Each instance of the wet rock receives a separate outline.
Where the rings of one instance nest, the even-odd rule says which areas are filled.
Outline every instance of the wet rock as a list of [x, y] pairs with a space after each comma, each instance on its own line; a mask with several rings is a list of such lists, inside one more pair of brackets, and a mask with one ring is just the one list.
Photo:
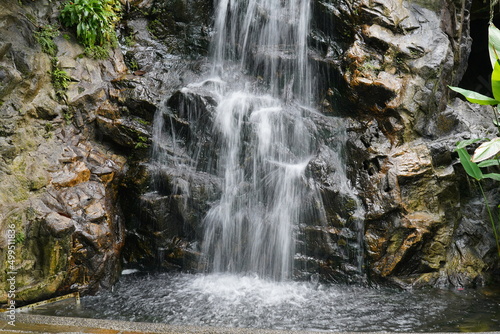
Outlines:
[[174, 125], [174, 130], [179, 136], [183, 137], [188, 141], [192, 140], [204, 134], [207, 135], [212, 127], [210, 117], [216, 106], [216, 101], [214, 97], [208, 94], [205, 94], [183, 88], [172, 95], [167, 102], [167, 106], [175, 113], [171, 116], [167, 114], [165, 115], [169, 118], [165, 120], [168, 125], [172, 121]]
[[135, 168], [127, 173], [128, 177], [133, 177], [134, 187], [131, 182], [124, 181], [125, 190], [122, 199], [123, 203], [132, 203], [124, 210], [127, 221], [127, 227], [126, 246], [124, 250], [124, 258], [130, 266], [139, 266], [147, 268], [160, 268], [172, 270], [198, 271], [199, 267], [199, 243], [204, 238], [201, 234], [203, 217], [220, 193], [220, 180], [206, 173], [198, 173], [190, 168], [160, 167], [142, 165]]
[[213, 8], [211, 3], [205, 1], [193, 0], [185, 1], [169, 1], [171, 2], [155, 1], [149, 13], [149, 20], [148, 27], [155, 37], [163, 41], [170, 49], [172, 53], [186, 55], [193, 57], [207, 54], [210, 38], [209, 29], [212, 18]]
[[130, 148], [146, 148], [150, 143], [150, 133], [143, 124], [138, 121], [128, 118], [126, 118], [111, 120], [101, 116], [97, 116], [97, 124], [99, 129], [102, 134], [112, 140], [119, 145]]
[[[484, 264], [487, 260], [494, 268], [497, 261], [490, 257], [494, 245], [488, 235], [471, 237], [459, 232], [471, 221], [468, 201], [472, 199], [463, 185], [464, 174], [453, 151], [456, 142], [465, 138], [495, 135], [487, 118], [488, 107], [471, 106], [458, 99], [449, 100], [446, 85], [458, 82], [464, 72], [471, 41], [468, 28], [470, 1], [443, 4], [443, 2], [378, 0], [374, 1], [317, 1], [314, 14], [318, 22], [314, 24], [315, 60], [323, 70], [321, 101], [327, 112], [342, 115], [348, 124], [346, 145], [347, 151], [347, 174], [363, 205], [365, 220], [365, 246], [372, 277], [396, 278], [415, 285], [473, 285], [485, 281]], [[332, 188], [327, 212], [342, 200]], [[472, 238], [483, 239], [481, 256], [474, 249]], [[322, 22], [335, 22], [338, 28], [332, 28]], [[335, 217], [336, 210], [331, 210], [328, 216]], [[318, 169], [323, 173], [325, 168], [317, 165]], [[342, 220], [336, 217], [337, 227]]]
[[[65, 106], [55, 99], [49, 76], [50, 61], [31, 37], [35, 26], [16, 12], [31, 14], [42, 23], [56, 21], [56, 9], [47, 0], [0, 7], [0, 25], [6, 33], [0, 36], [0, 178], [0, 221], [2, 231], [8, 223], [16, 224], [19, 257], [19, 281], [25, 303], [78, 289], [92, 293], [99, 285], [110, 286], [117, 278], [120, 251], [125, 239], [122, 216], [116, 204], [117, 192], [127, 221], [125, 257], [127, 264], [168, 269], [197, 270], [202, 217], [219, 194], [222, 180], [198, 171], [189, 154], [197, 151], [199, 169], [211, 170], [216, 167], [209, 120], [217, 99], [199, 88], [180, 90], [203, 70], [206, 62], [187, 60], [206, 54], [213, 5], [200, 1], [131, 1], [126, 4], [126, 19], [120, 25], [122, 43], [126, 37], [136, 43], [113, 51], [111, 60], [98, 61], [79, 56], [84, 50], [71, 39], [57, 37], [58, 65], [72, 76]], [[318, 69], [317, 99], [328, 115], [342, 115], [348, 126], [346, 135], [338, 130], [335, 118], [311, 117], [323, 136], [308, 167], [309, 181], [320, 187], [327, 225], [320, 224], [320, 217], [312, 217], [299, 233], [296, 276], [308, 277], [307, 267], [322, 275], [322, 280], [349, 282], [367, 266], [371, 275], [415, 285], [462, 286], [484, 283], [485, 272], [495, 266], [494, 247], [481, 203], [477, 201], [479, 190], [469, 183], [453, 151], [455, 142], [468, 137], [495, 135], [484, 108], [472, 107], [456, 98], [449, 103], [446, 84], [456, 84], [464, 72], [470, 41], [468, 26], [470, 2], [372, 0], [317, 0], [313, 7], [310, 62]], [[159, 156], [148, 164], [144, 163], [153, 130], [154, 113], [160, 113], [165, 129], [176, 134], [158, 145]], [[347, 154], [344, 167], [336, 154], [345, 141]], [[189, 114], [187, 105], [194, 105], [199, 114]], [[493, 199], [496, 191], [491, 185], [485, 189]], [[0, 299], [5, 300], [5, 289], [0, 285]], [[365, 251], [367, 264], [357, 258]], [[201, 145], [196, 147], [192, 138], [200, 139]], [[340, 178], [345, 167], [348, 179]]]
[[81, 162], [75, 162], [69, 165], [65, 165], [62, 171], [57, 172], [53, 174], [52, 179], [52, 184], [57, 187], [73, 187], [78, 184], [83, 182], [87, 182], [90, 178], [91, 174], [85, 163]]

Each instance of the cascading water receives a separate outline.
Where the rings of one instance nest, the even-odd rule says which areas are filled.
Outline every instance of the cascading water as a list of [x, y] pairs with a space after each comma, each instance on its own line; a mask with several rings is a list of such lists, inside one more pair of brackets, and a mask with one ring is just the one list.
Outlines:
[[307, 62], [307, 39], [309, 20], [309, 0], [275, 1], [238, 1], [220, 0], [218, 6], [215, 26], [216, 32], [214, 47], [214, 76], [227, 77], [225, 72], [237, 69], [242, 72], [248, 71], [262, 77], [268, 94], [260, 94], [246, 87], [240, 90], [234, 90], [220, 84], [217, 92], [218, 102], [213, 120], [215, 130], [221, 138], [218, 153], [218, 172], [224, 179], [221, 199], [208, 213], [204, 221], [206, 230], [202, 250], [208, 257], [208, 265], [214, 272], [249, 272], [279, 280], [291, 278], [295, 248], [295, 234], [301, 216], [308, 216], [308, 196], [318, 197], [308, 185], [305, 175], [306, 167], [314, 152], [314, 135], [302, 120], [305, 109], [300, 107], [297, 102], [307, 103], [311, 97], [311, 82]]
[[221, 73], [229, 61], [239, 62], [242, 70], [248, 69], [252, 74], [257, 74], [267, 82], [269, 90], [273, 96], [280, 96], [286, 100], [292, 99], [292, 93], [295, 99], [307, 102], [311, 101], [312, 85], [311, 74], [309, 70], [307, 41], [310, 22], [310, 0], [302, 0], [279, 1], [271, 0], [251, 0], [247, 1], [219, 0], [216, 6], [217, 10], [215, 24], [216, 35], [213, 43], [214, 71]]
[[[307, 45], [310, 21], [310, 0], [273, 1], [269, 0], [221, 0], [216, 3], [215, 32], [212, 45], [212, 61], [203, 77], [187, 85], [168, 98], [165, 109], [156, 114], [152, 163], [158, 172], [153, 188], [164, 194], [184, 195], [181, 211], [189, 212], [188, 198], [197, 194], [201, 187], [190, 187], [190, 178], [200, 173], [209, 180], [212, 197], [204, 195], [203, 203], [211, 203], [197, 223], [190, 223], [197, 242], [191, 249], [202, 254], [201, 265], [208, 272], [250, 273], [280, 281], [295, 277], [305, 278], [325, 267], [330, 280], [352, 281], [349, 277], [359, 275], [363, 270], [362, 226], [360, 204], [347, 179], [342, 154], [345, 135], [341, 119], [324, 116], [314, 109], [315, 99], [312, 93], [314, 78]], [[323, 196], [339, 203], [354, 201], [357, 209], [328, 215], [323, 206]], [[326, 185], [331, 196], [319, 192]], [[314, 169], [323, 169], [322, 175], [315, 174]], [[204, 229], [200, 234], [199, 221]]]

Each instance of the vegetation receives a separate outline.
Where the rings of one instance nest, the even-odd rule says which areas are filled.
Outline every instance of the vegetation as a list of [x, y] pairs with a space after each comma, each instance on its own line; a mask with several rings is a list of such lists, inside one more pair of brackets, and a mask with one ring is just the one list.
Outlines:
[[148, 138], [144, 136], [140, 136], [138, 137], [138, 141], [135, 145], [135, 149], [146, 148], [148, 147], [147, 142]]
[[77, 40], [86, 47], [85, 54], [90, 57], [100, 59], [108, 58], [109, 54], [108, 49], [116, 44], [115, 24], [120, 19], [119, 14], [121, 7], [119, 0], [72, 0], [66, 3], [60, 14], [60, 19], [63, 24], [68, 27], [76, 28]]
[[57, 47], [53, 39], [59, 35], [59, 32], [57, 27], [53, 25], [45, 25], [38, 30], [34, 33], [34, 37], [38, 44], [40, 44], [42, 51], [53, 57], [55, 57], [57, 53]]
[[69, 110], [63, 112], [63, 116], [67, 125], [71, 124], [71, 123], [73, 119], [73, 113]]
[[91, 46], [89, 46], [85, 48], [84, 53], [87, 57], [95, 59], [107, 59], [109, 56], [109, 47], [106, 47], [95, 45]]
[[[460, 161], [468, 175], [477, 181], [485, 202], [489, 217], [492, 227], [496, 242], [498, 254], [500, 257], [500, 241], [499, 237], [500, 215], [495, 219], [487, 198], [481, 185], [481, 180], [486, 179], [492, 179], [500, 181], [500, 173], [483, 173], [482, 169], [494, 166], [500, 166], [500, 136], [492, 139], [475, 139], [459, 142], [456, 149], [459, 156]], [[482, 105], [490, 105], [495, 106], [494, 113], [493, 122], [500, 132], [500, 124], [499, 120], [500, 110], [500, 60], [498, 55], [500, 52], [500, 31], [492, 24], [490, 24], [489, 31], [489, 48], [490, 58], [493, 69], [491, 77], [491, 82], [493, 98], [468, 90], [457, 87], [451, 87], [449, 88], [461, 94], [470, 102]], [[467, 146], [483, 140], [485, 140], [480, 146], [476, 148], [472, 157], [469, 154], [466, 149]]]
[[70, 76], [68, 75], [66, 71], [60, 69], [56, 66], [53, 66], [53, 69], [51, 74], [52, 78], [52, 82], [58, 98], [63, 99], [65, 98], [67, 89], [71, 80]]
[[134, 35], [127, 35], [126, 37], [125, 35], [124, 42], [125, 46], [130, 47], [134, 46], [136, 44], [135, 37]]
[[25, 237], [24, 233], [20, 232], [19, 232], [15, 234], [15, 240], [14, 238], [15, 244], [21, 244], [25, 241]]

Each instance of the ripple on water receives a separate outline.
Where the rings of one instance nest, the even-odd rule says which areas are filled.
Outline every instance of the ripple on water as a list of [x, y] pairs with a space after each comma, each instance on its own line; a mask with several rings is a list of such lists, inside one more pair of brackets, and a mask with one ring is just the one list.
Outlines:
[[57, 304], [42, 310], [35, 310], [33, 313], [136, 321], [159, 322], [180, 325], [205, 325], [229, 327], [348, 331], [492, 331], [500, 329], [500, 294], [486, 294], [480, 290], [458, 291], [438, 290], [404, 291], [387, 288], [371, 288], [356, 286], [315, 284], [307, 282], [274, 282], [254, 276], [243, 276], [223, 274], [197, 275], [185, 274], [124, 275], [112, 291], [82, 298], [82, 304], [80, 308], [67, 304]]

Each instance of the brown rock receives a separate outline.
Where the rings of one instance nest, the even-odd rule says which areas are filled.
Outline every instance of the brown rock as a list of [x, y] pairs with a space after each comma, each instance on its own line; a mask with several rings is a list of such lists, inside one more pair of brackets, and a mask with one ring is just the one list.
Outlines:
[[91, 173], [87, 167], [84, 162], [78, 161], [80, 162], [75, 162], [68, 166], [68, 165], [64, 166], [62, 171], [57, 172], [53, 173], [52, 180], [52, 184], [58, 187], [72, 187], [78, 184], [83, 182], [87, 182], [90, 178]]

